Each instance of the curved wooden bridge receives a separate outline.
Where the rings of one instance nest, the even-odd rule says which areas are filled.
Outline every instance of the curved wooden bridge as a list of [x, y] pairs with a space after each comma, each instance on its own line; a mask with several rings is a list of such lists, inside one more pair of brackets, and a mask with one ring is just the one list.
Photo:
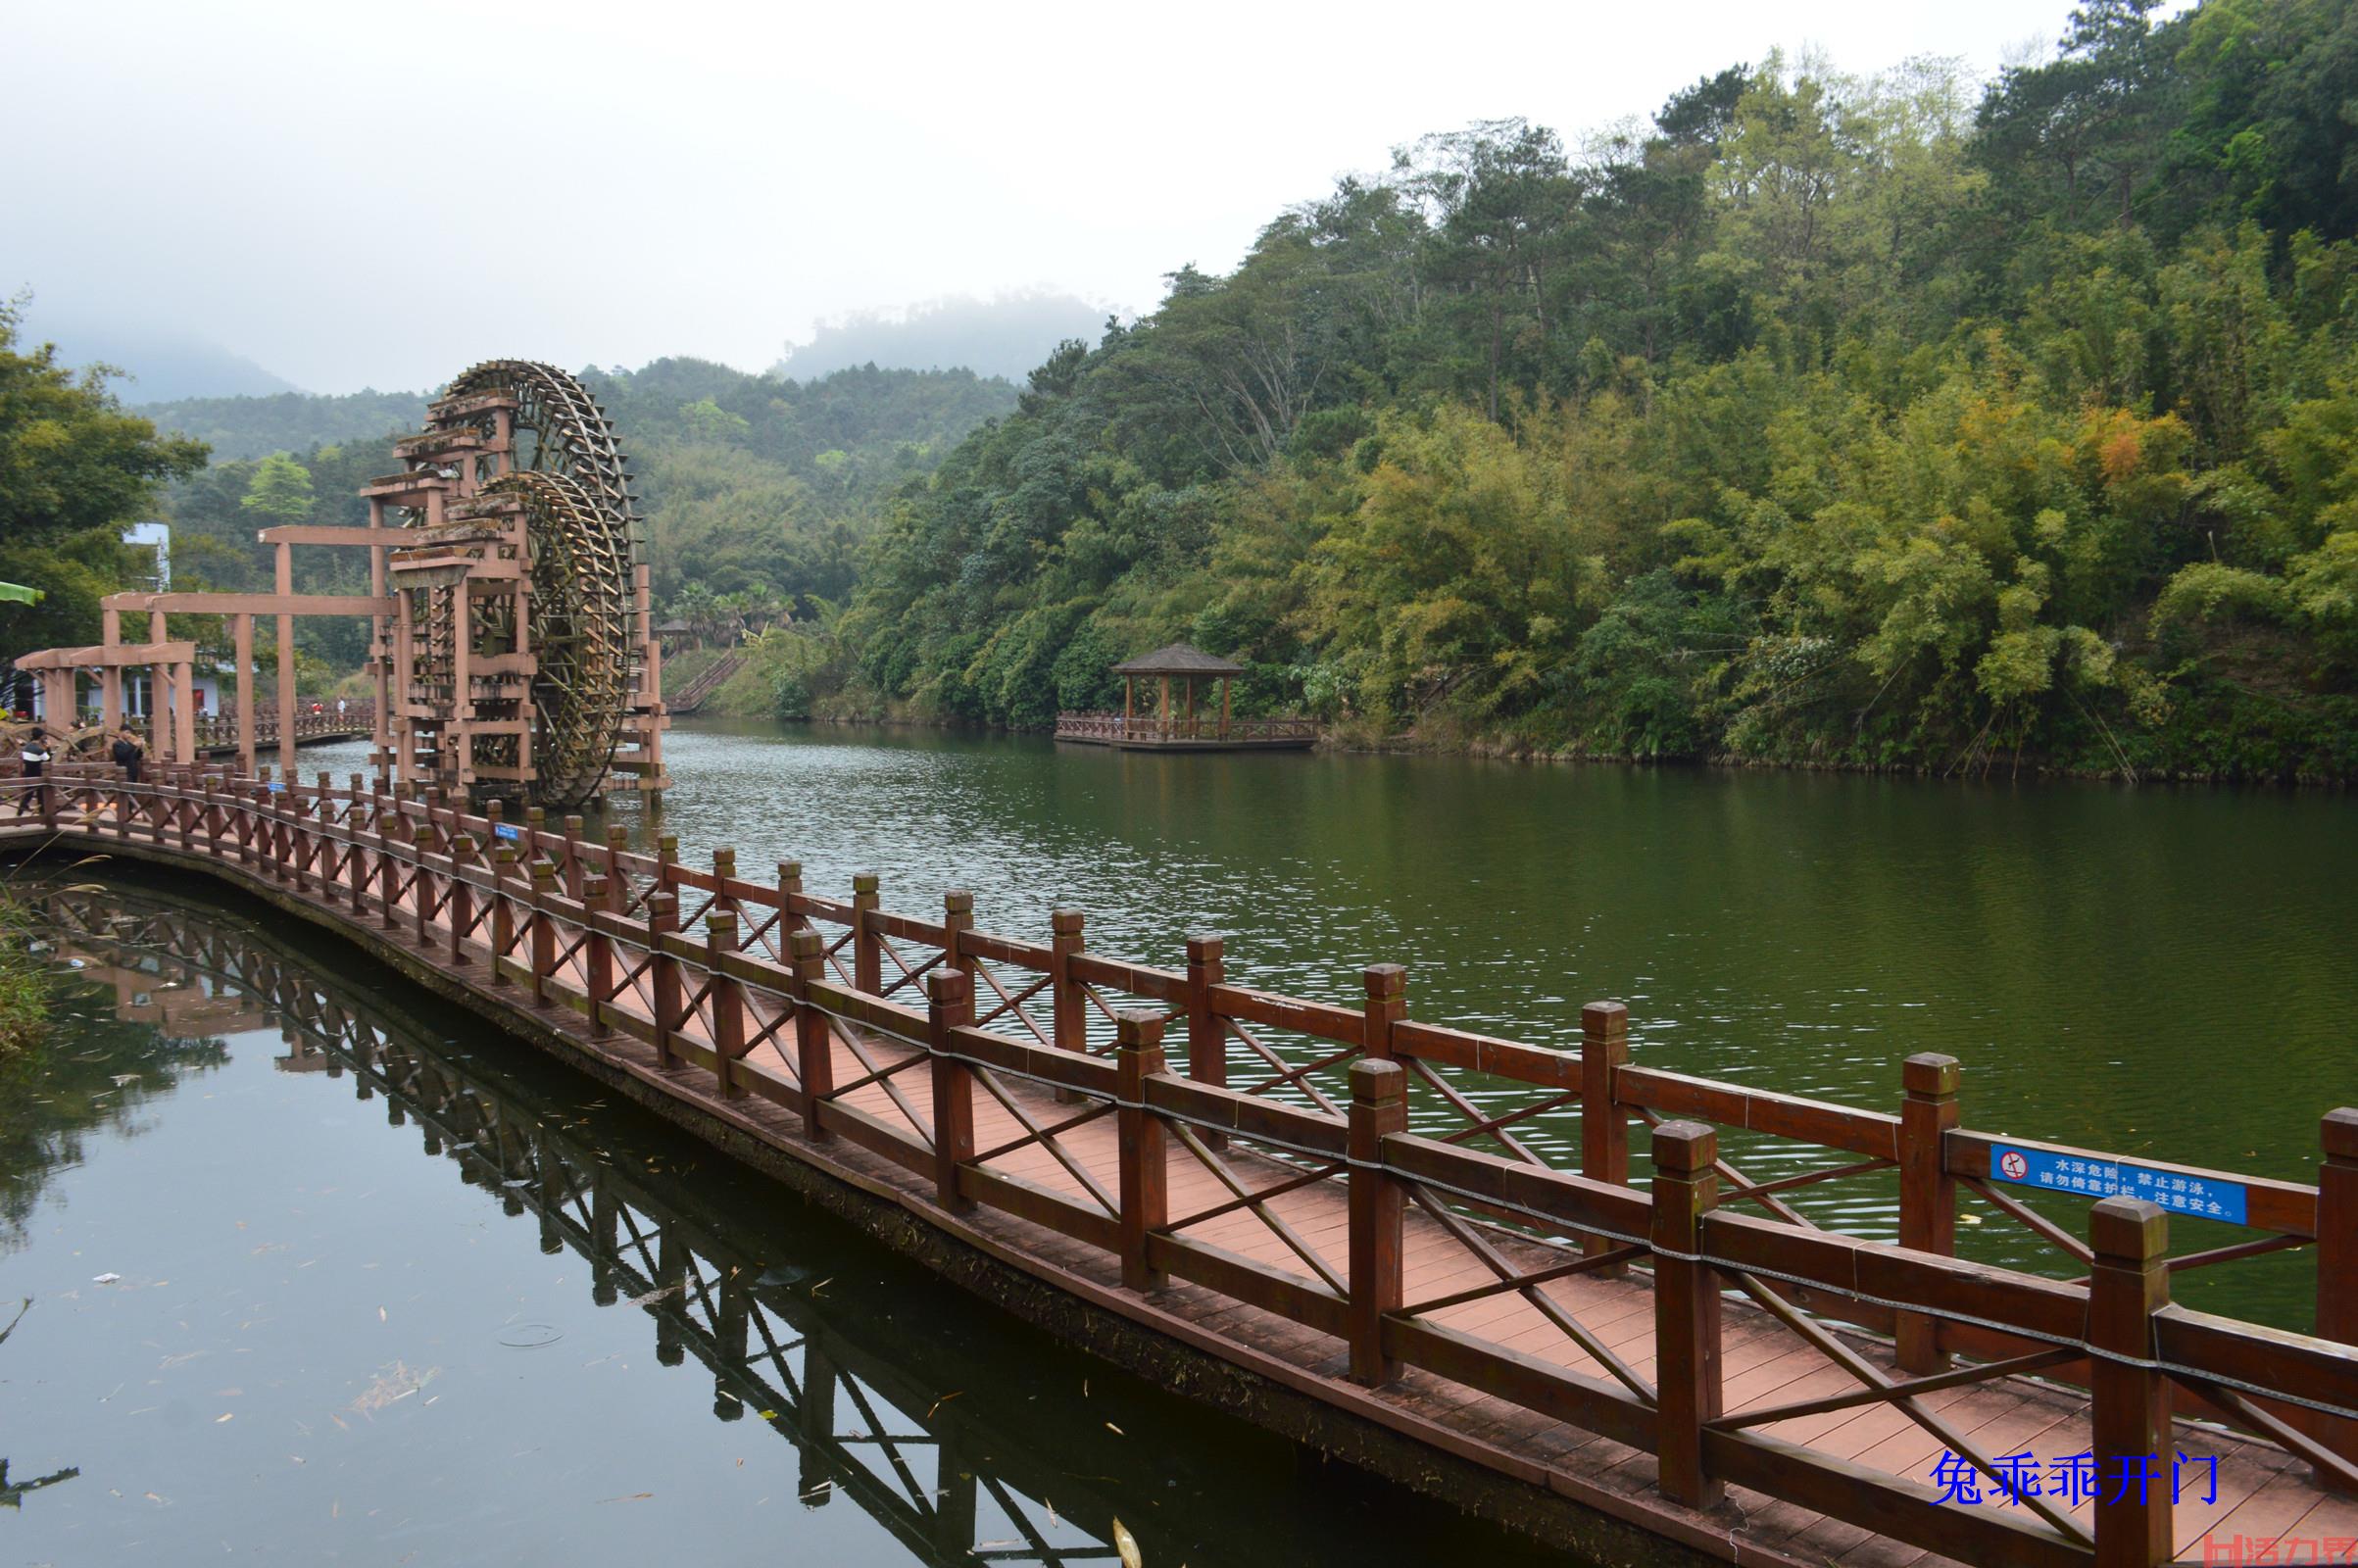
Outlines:
[[[1909, 1057], [1894, 1112], [1862, 1111], [1633, 1064], [1618, 1004], [1584, 1009], [1585, 1049], [1560, 1053], [1409, 1019], [1400, 968], [1370, 966], [1360, 1009], [1269, 995], [1229, 981], [1217, 937], [1192, 939], [1182, 971], [1089, 953], [1079, 911], [1058, 910], [1046, 943], [986, 935], [955, 891], [936, 919], [885, 911], [874, 875], [843, 902], [807, 892], [796, 864], [756, 883], [721, 850], [709, 870], [607, 841], [363, 786], [294, 785], [179, 770], [134, 789], [101, 776], [56, 780], [40, 817], [0, 818], [0, 842], [150, 858], [224, 877], [349, 938], [732, 1150], [823, 1193], [912, 1250], [1123, 1358], [1197, 1382], [1266, 1422], [1598, 1554], [1630, 1557], [1665, 1544], [1742, 1563], [2134, 1565], [2334, 1559], [2357, 1551], [2358, 1110], [2328, 1113], [2317, 1187], [1969, 1131], [1951, 1058]], [[2172, 1276], [2298, 1247], [2316, 1259], [2317, 1338], [2173, 1305]], [[1821, 1229], [1785, 1195], [1828, 1181], [1896, 1184], [1899, 1245]], [[1954, 1257], [1962, 1195], [1985, 1216], [2026, 1226], [2062, 1257], [2062, 1279]], [[2091, 1199], [2085, 1239], [2016, 1195], [2034, 1167]], [[2240, 1234], [2173, 1254], [2165, 1206], [2201, 1212], [2208, 1193]], [[1749, 1177], [1719, 1151], [1722, 1129], [1746, 1151], [1782, 1149], [1787, 1175]], [[1579, 1113], [1576, 1162], [1538, 1137], [1539, 1118]], [[2039, 1477], [2092, 1474], [2093, 1490], [2023, 1487], [2023, 1454]], [[2174, 1497], [2172, 1459], [2193, 1477]]]

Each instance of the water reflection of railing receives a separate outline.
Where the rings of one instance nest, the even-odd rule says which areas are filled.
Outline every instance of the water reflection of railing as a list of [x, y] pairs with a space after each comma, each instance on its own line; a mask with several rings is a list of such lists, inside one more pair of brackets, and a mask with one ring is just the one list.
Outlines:
[[[426, 1153], [451, 1157], [463, 1180], [496, 1196], [510, 1217], [535, 1216], [543, 1252], [574, 1251], [590, 1263], [593, 1301], [641, 1305], [653, 1319], [659, 1362], [675, 1367], [691, 1355], [712, 1373], [714, 1416], [733, 1422], [756, 1410], [799, 1451], [798, 1495], [817, 1507], [841, 1492], [925, 1561], [1074, 1563], [1112, 1561], [1119, 1553], [1074, 1520], [1112, 1517], [1113, 1506], [1058, 1465], [1026, 1461], [1021, 1438], [976, 1420], [977, 1405], [949, 1401], [831, 1322], [809, 1290], [789, 1281], [762, 1286], [759, 1265], [704, 1219], [600, 1158], [596, 1150], [498, 1085], [382, 1022], [371, 1022], [318, 986], [310, 970], [227, 925], [171, 906], [128, 901], [114, 893], [47, 892], [39, 911], [91, 978], [114, 989], [120, 1018], [166, 1027], [202, 1016], [210, 1033], [259, 1028], [274, 1017], [289, 1049], [279, 1070], [354, 1077], [357, 1098], [384, 1097], [391, 1125], [418, 1124]], [[1005, 1517], [1010, 1534], [979, 1540], [980, 1504], [986, 1496]]]

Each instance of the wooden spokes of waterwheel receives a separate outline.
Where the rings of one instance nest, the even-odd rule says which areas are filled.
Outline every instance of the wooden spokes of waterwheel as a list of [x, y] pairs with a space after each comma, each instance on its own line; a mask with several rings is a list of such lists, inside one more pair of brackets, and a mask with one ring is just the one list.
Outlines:
[[[550, 809], [571, 809], [597, 797], [611, 767], [642, 672], [643, 639], [634, 623], [634, 571], [644, 547], [624, 461], [603, 410], [573, 376], [549, 365], [496, 360], [469, 368], [436, 401], [427, 431], [448, 438], [439, 452], [427, 445], [424, 460], [464, 479], [460, 492], [485, 502], [514, 501], [524, 513], [528, 590], [520, 596], [470, 598], [467, 642], [471, 660], [529, 653], [530, 681], [504, 698], [457, 689], [455, 597], [469, 591], [458, 575], [421, 590], [418, 671], [426, 688], [446, 692], [451, 706], [496, 726], [451, 737], [484, 777], [528, 773], [527, 799]], [[529, 767], [515, 730], [530, 729]], [[526, 624], [514, 624], [520, 603]]]

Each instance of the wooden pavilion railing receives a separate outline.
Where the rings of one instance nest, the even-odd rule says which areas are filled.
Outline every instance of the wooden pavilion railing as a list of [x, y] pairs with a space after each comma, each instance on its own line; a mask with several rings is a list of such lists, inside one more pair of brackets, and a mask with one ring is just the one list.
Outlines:
[[[2331, 1486], [2358, 1491], [2358, 1110], [2329, 1113], [2317, 1187], [2000, 1138], [1959, 1126], [1957, 1063], [1940, 1055], [1908, 1058], [1897, 1113], [1871, 1112], [1632, 1064], [1623, 1006], [1590, 1004], [1580, 1052], [1555, 1051], [1408, 1019], [1400, 967], [1369, 966], [1358, 1009], [1262, 993], [1230, 982], [1217, 936], [1191, 939], [1184, 970], [1145, 966], [1086, 951], [1082, 913], [1057, 909], [1046, 943], [979, 931], [968, 894], [949, 893], [939, 919], [885, 911], [875, 874], [856, 876], [849, 902], [812, 895], [794, 861], [755, 882], [720, 849], [709, 870], [683, 864], [669, 836], [651, 857], [528, 811], [520, 823], [382, 788], [295, 785], [173, 767], [136, 788], [90, 768], [51, 780], [43, 826], [74, 840], [134, 842], [280, 885], [524, 1007], [569, 1010], [589, 1033], [645, 1041], [678, 1092], [773, 1102], [818, 1145], [839, 1139], [912, 1172], [947, 1215], [996, 1209], [1105, 1252], [1133, 1292], [1182, 1279], [1342, 1342], [1351, 1381], [1375, 1387], [1413, 1367], [1653, 1454], [1668, 1498], [1704, 1507], [1734, 1483], [1945, 1555], [1983, 1563], [2152, 1565], [2170, 1556], [2170, 1490], [1982, 1509], [1760, 1427], [1863, 1405], [1887, 1404], [1994, 1483], [1998, 1467], [1926, 1396], [2026, 1372], [2087, 1391], [2094, 1454], [2169, 1456], [2180, 1446], [2174, 1407], [2225, 1423], [2298, 1455]], [[2315, 1249], [2318, 1338], [2173, 1305], [2171, 1274], [2289, 1247]], [[1855, 1386], [1734, 1411], [1720, 1369], [1734, 1312], [1747, 1334], [1790, 1334]], [[1653, 1358], [1634, 1364], [1544, 1285], [1650, 1269]], [[2068, 1253], [2078, 1277], [2061, 1280], [1953, 1257], [1959, 1187]], [[1822, 1229], [1785, 1200], [1796, 1188], [1896, 1171], [1900, 1244]], [[2239, 1192], [2250, 1241], [2171, 1257], [2164, 1209], [2111, 1188]], [[2085, 1242], [1990, 1183], [2009, 1152], [2054, 1161], [2095, 1199]], [[1469, 1301], [1526, 1301], [1581, 1353], [1571, 1367], [1443, 1319]], [[1411, 1300], [1403, 1260], [1409, 1227], [1461, 1248], [1479, 1284]], [[1721, 1154], [1719, 1131], [1811, 1146], [1839, 1162], [1755, 1180]], [[1345, 1200], [1343, 1243], [1291, 1225], [1278, 1200], [1322, 1186]], [[1277, 1264], [1213, 1239], [1248, 1215], [1284, 1246]], [[1112, 1117], [1119, 1168], [1091, 1167], [1072, 1135]], [[975, 1108], [985, 1099], [1010, 1114], [1018, 1136], [980, 1148]], [[1178, 1200], [1172, 1166], [1209, 1172], [1218, 1198]], [[1540, 1139], [1540, 1117], [1578, 1111], [1578, 1147]], [[1649, 1126], [1650, 1182], [1633, 1185], [1632, 1124]], [[1025, 1150], [1051, 1156], [1059, 1184], [1016, 1172], [1006, 1162]], [[1891, 1371], [1841, 1324], [1894, 1335]], [[24, 787], [0, 783], [0, 829]]]
[[1236, 742], [1315, 741], [1319, 735], [1318, 721], [1302, 717], [1230, 718], [1224, 725], [1217, 714], [1164, 719], [1151, 714], [1130, 716], [1112, 712], [1059, 712], [1056, 725], [1056, 738], [1111, 742], [1227, 741]]

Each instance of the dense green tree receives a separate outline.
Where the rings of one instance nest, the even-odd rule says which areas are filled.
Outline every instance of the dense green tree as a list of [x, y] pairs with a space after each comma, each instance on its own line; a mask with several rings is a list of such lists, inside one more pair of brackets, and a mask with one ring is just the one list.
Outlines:
[[100, 637], [100, 598], [129, 585], [143, 559], [120, 543], [124, 525], [145, 519], [161, 483], [203, 467], [206, 450], [197, 442], [160, 436], [150, 421], [124, 412], [107, 385], [107, 371], [98, 368], [77, 374], [60, 362], [53, 345], [20, 348], [21, 307], [0, 303], [0, 578], [41, 589], [47, 597], [37, 606], [0, 606], [0, 663], [35, 648], [94, 644]]

